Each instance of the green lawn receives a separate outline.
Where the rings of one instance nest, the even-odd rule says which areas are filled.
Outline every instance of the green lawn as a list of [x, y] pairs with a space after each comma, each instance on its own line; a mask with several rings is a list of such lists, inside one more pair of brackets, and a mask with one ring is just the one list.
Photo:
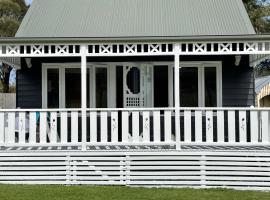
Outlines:
[[33, 186], [11, 185], [0, 185], [0, 200], [70, 200], [132, 200], [270, 200], [270, 193], [245, 191], [223, 190], [216, 189], [206, 190], [180, 189], [155, 189], [140, 188], [118, 187], [103, 187], [81, 186]]

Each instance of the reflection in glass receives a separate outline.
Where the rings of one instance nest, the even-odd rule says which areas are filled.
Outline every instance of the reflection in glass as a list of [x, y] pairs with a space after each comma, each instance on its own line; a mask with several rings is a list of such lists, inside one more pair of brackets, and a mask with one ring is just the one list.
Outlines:
[[180, 75], [180, 106], [183, 107], [197, 107], [198, 105], [198, 68], [194, 67], [187, 67], [185, 68], [181, 68]]
[[66, 103], [66, 108], [80, 108], [81, 106], [81, 71], [78, 67], [78, 69], [74, 68], [68, 68], [66, 69], [65, 70], [65, 83], [66, 83], [65, 87], [66, 97], [65, 95]]
[[208, 107], [216, 107], [217, 105], [217, 89], [216, 84], [217, 86], [216, 73], [216, 68], [214, 67], [206, 67], [205, 70], [205, 106]]
[[47, 85], [47, 98], [48, 96], [47, 103], [47, 107], [50, 108], [59, 108], [59, 70], [57, 69], [48, 69], [47, 74], [47, 80], [48, 78]]
[[108, 105], [107, 98], [107, 68], [96, 68], [96, 102], [96, 108], [107, 108], [107, 103]]
[[140, 92], [140, 69], [139, 69], [136, 67], [132, 67], [129, 71], [127, 75], [127, 85], [130, 91], [134, 94], [139, 94]]

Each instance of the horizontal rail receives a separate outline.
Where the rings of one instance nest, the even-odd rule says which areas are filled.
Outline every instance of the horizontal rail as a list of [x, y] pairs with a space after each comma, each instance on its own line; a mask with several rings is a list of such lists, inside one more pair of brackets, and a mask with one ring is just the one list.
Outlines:
[[[270, 111], [270, 108], [264, 107], [260, 108], [250, 107], [181, 107], [177, 108], [173, 107], [163, 107], [165, 108], [159, 107], [161, 108], [87, 108], [86, 111], [98, 111], [96, 112], [103, 111], [109, 111], [107, 112], [116, 111], [150, 111], [169, 110], [183, 110], [206, 111], [212, 111], [210, 110], [217, 111], [230, 111], [234, 110], [243, 111]], [[16, 109], [0, 109], [0, 112], [61, 112], [82, 111], [82, 108], [76, 108], [48, 109], [22, 109], [18, 108]]]

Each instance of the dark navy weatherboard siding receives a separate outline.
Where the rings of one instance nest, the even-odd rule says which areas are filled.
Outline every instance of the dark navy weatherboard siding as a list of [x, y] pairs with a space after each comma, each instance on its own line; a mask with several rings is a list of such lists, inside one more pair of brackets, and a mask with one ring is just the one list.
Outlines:
[[[222, 61], [223, 71], [222, 69], [223, 103], [223, 107], [248, 107], [255, 104], [253, 69], [249, 67], [249, 56], [242, 56], [240, 66], [235, 66], [235, 56], [182, 56], [180, 61]], [[23, 58], [22, 61], [22, 69], [17, 71], [17, 107], [24, 108], [42, 108], [42, 88], [41, 63], [55, 63], [76, 62], [80, 62], [80, 58], [33, 58], [32, 63], [33, 67], [29, 70], [26, 66]], [[123, 62], [128, 61], [132, 62], [141, 61], [173, 61], [173, 57], [163, 56], [158, 57], [118, 57], [110, 58], [106, 57], [88, 58], [88, 62]]]

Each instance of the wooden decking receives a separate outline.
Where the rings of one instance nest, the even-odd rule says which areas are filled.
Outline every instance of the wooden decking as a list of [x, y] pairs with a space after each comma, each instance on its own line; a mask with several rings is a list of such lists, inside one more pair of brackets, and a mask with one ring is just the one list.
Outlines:
[[[85, 152], [101, 152], [99, 151], [108, 152], [144, 152], [148, 151], [150, 152], [154, 151], [159, 152], [175, 151], [176, 148], [175, 145], [101, 145], [95, 146], [91, 145], [87, 145]], [[261, 151], [270, 153], [270, 145], [259, 145], [261, 146], [251, 145], [248, 146], [244, 145], [199, 145], [193, 144], [195, 145], [182, 145], [180, 150], [178, 150], [179, 152], [184, 151], [191, 151], [198, 152], [202, 151], [225, 152], [232, 151], [236, 152], [240, 151], [241, 152], [250, 151], [259, 152]], [[60, 151], [58, 152], [65, 151], [82, 151], [82, 146], [73, 146], [39, 146], [41, 147], [35, 146], [18, 146], [14, 147], [0, 146], [0, 152], [11, 152], [15, 151], [19, 152], [42, 151], [51, 151], [55, 152]]]

